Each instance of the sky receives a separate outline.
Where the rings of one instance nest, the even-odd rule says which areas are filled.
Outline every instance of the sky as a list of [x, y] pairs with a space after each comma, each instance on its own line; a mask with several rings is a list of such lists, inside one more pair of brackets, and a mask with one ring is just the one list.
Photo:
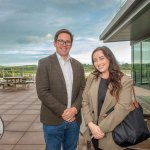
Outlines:
[[55, 48], [53, 45], [53, 41], [54, 35], [57, 30], [64, 28], [68, 29], [72, 32], [74, 36], [74, 40], [70, 55], [78, 60], [83, 63], [91, 64], [91, 53], [96, 47], [105, 45], [109, 47], [113, 52], [117, 59], [119, 63], [131, 63], [131, 49], [129, 41], [123, 42], [119, 42], [105, 43], [99, 40], [99, 36], [110, 22], [117, 12], [120, 6], [121, 0], [0, 0], [0, 65], [31, 65], [38, 64], [38, 60], [51, 54], [55, 53]]

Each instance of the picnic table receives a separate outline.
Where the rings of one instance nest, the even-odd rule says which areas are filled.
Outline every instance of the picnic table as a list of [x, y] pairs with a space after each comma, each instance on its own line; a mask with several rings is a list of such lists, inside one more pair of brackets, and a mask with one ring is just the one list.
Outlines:
[[2, 88], [5, 89], [5, 87], [10, 87], [17, 88], [17, 85], [21, 85], [23, 87], [21, 88], [26, 88], [29, 83], [28, 81], [27, 83], [27, 78], [23, 77], [4, 77], [3, 79], [5, 80], [0, 84], [4, 87]]

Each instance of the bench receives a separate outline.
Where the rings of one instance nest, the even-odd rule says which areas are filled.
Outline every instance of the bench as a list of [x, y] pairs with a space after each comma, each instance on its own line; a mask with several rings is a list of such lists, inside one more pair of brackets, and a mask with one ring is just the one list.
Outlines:
[[0, 88], [2, 86], [4, 90], [5, 83], [0, 83]]
[[29, 88], [30, 84], [35, 83], [34, 81], [29, 81], [31, 80], [27, 81], [29, 80], [26, 81], [25, 79], [24, 81], [17, 83], [12, 83], [16, 85], [14, 86], [18, 85], [16, 84], [20, 85], [18, 84], [22, 85], [23, 88]]
[[5, 89], [5, 87], [12, 87], [13, 86], [12, 83], [10, 83], [2, 82], [4, 83], [0, 83], [0, 88], [2, 86], [3, 89]]
[[9, 87], [13, 88], [17, 88], [17, 84], [19, 87], [19, 85], [23, 86], [21, 87], [27, 89], [25, 88], [29, 88], [30, 84], [35, 83], [34, 81], [28, 81], [24, 80], [21, 82], [7, 82], [9, 83], [5, 82], [1, 82], [0, 84], [0, 88], [1, 86], [3, 90], [4, 89], [8, 87], [9, 89]]
[[23, 89], [24, 87], [25, 89], [30, 87], [28, 86], [32, 83], [36, 83], [33, 81], [23, 81], [21, 82], [14, 82], [12, 83], [13, 87], [17, 88], [17, 85], [21, 85]]

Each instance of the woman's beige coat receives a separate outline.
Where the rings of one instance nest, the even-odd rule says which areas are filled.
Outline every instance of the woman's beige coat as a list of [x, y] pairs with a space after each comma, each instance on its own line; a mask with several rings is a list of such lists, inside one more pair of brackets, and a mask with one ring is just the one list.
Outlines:
[[[98, 119], [98, 124], [100, 128], [105, 134], [104, 138], [100, 140], [99, 141], [99, 147], [103, 149], [104, 150], [120, 150], [124, 149], [115, 144], [112, 138], [112, 132], [115, 127], [127, 116], [130, 110], [130, 105], [132, 101], [132, 79], [127, 76], [122, 77], [122, 82], [121, 80], [122, 85], [122, 89], [119, 95], [119, 99], [117, 103], [116, 99], [110, 93], [109, 89], [112, 87], [109, 84], [108, 88], [103, 105], [99, 116], [98, 117], [97, 112], [98, 104], [97, 106], [98, 96], [98, 91], [99, 85], [101, 78], [98, 78], [98, 80], [94, 79], [94, 75], [90, 74], [88, 78], [87, 77], [87, 81], [85, 89], [83, 93], [83, 99], [82, 106], [83, 116], [86, 125], [90, 122], [94, 122], [96, 125], [96, 123]], [[90, 141], [91, 139], [91, 134], [88, 128], [88, 126], [84, 134], [85, 138]], [[114, 111], [113, 111], [106, 117], [104, 117], [104, 115], [108, 110], [114, 106], [115, 105]]]

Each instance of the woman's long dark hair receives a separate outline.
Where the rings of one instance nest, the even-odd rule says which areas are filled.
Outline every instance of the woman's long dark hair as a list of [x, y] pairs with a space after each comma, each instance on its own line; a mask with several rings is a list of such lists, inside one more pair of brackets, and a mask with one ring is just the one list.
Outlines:
[[121, 82], [121, 78], [124, 74], [120, 71], [120, 66], [119, 68], [118, 62], [117, 62], [115, 57], [111, 50], [107, 47], [105, 46], [101, 46], [103, 47], [97, 47], [92, 53], [92, 61], [93, 65], [95, 68], [95, 69], [92, 74], [95, 76], [95, 80], [96, 78], [97, 80], [100, 75], [102, 73], [98, 71], [94, 65], [94, 62], [93, 57], [94, 53], [98, 51], [102, 51], [104, 55], [109, 61], [110, 62], [109, 65], [109, 69], [108, 67], [109, 72], [109, 76], [107, 84], [109, 85], [110, 83], [111, 87], [110, 92], [111, 95], [116, 97], [116, 99], [117, 101], [119, 97], [119, 93], [122, 88]]

